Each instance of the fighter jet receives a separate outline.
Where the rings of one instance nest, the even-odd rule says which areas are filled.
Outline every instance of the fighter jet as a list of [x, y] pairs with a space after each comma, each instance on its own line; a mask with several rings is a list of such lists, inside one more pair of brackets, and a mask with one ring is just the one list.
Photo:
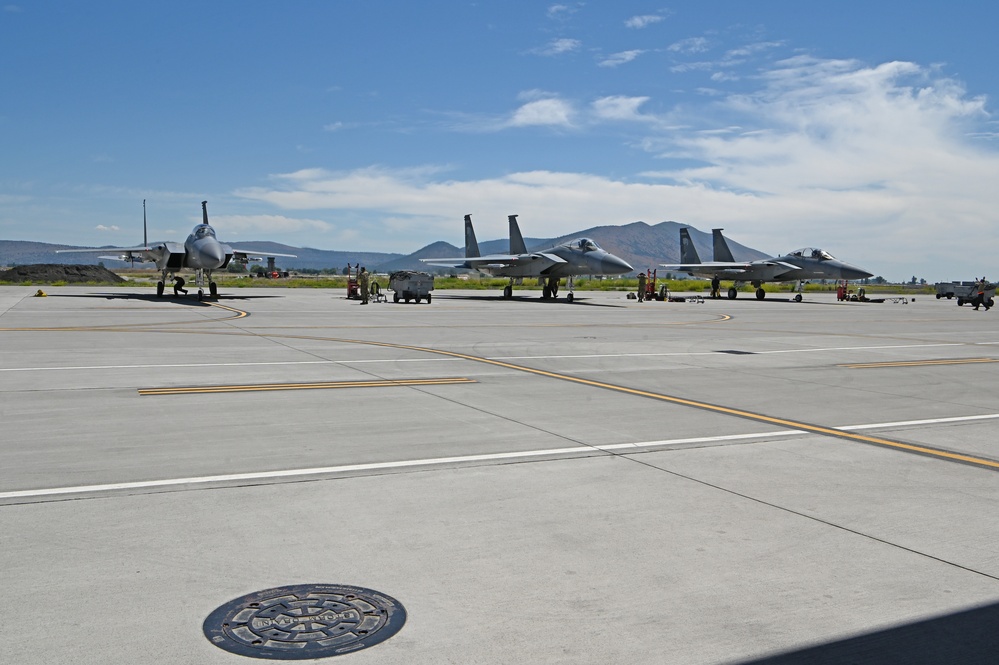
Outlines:
[[420, 260], [430, 265], [476, 270], [493, 276], [510, 278], [510, 283], [504, 287], [503, 294], [505, 298], [512, 298], [515, 280], [519, 283], [524, 278], [539, 278], [543, 285], [543, 299], [557, 299], [560, 278], [567, 278], [567, 302], [573, 302], [573, 277], [581, 275], [616, 275], [630, 272], [634, 269], [626, 262], [600, 248], [591, 238], [580, 238], [550, 248], [528, 252], [515, 215], [508, 215], [510, 249], [509, 254], [480, 255], [470, 215], [465, 215], [465, 258], [429, 258]]
[[872, 277], [872, 273], [838, 260], [825, 250], [814, 248], [805, 248], [771, 259], [762, 259], [749, 262], [736, 262], [720, 229], [712, 229], [714, 261], [701, 263], [687, 228], [680, 228], [681, 264], [660, 264], [666, 269], [698, 276], [734, 280], [734, 285], [728, 289], [728, 299], [736, 299], [738, 287], [745, 283], [751, 283], [756, 289], [756, 298], [762, 300], [766, 294], [762, 286], [766, 282], [779, 282], [798, 281], [798, 292], [793, 300], [800, 302], [802, 298], [800, 291], [804, 281], [814, 279], [854, 280]]
[[154, 263], [161, 272], [161, 278], [157, 283], [157, 296], [163, 296], [167, 276], [183, 268], [194, 269], [199, 301], [204, 299], [204, 287], [207, 282], [211, 297], [217, 297], [217, 285], [212, 279], [212, 271], [226, 267], [233, 261], [244, 264], [252, 260], [260, 260], [264, 257], [286, 257], [293, 258], [297, 255], [236, 249], [217, 240], [216, 233], [208, 221], [207, 201], [202, 202], [203, 222], [195, 226], [183, 245], [175, 242], [158, 242], [150, 244], [147, 239], [145, 201], [143, 201], [144, 242], [142, 246], [135, 247], [59, 250], [58, 253], [115, 252], [115, 256], [100, 257], [117, 260]]

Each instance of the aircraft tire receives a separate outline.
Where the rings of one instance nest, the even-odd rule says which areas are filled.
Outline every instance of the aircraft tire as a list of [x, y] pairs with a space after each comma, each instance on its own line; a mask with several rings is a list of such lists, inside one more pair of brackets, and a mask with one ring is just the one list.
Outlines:
[[755, 291], [756, 299], [761, 300], [765, 299], [765, 294], [766, 296], [765, 290], [762, 288], [757, 288], [756, 293]]
[[568, 303], [572, 303], [574, 299], [574, 297], [573, 293], [569, 293], [568, 295], [567, 293], [566, 299]]
[[795, 295], [794, 300], [796, 302], [801, 302], [802, 300], [802, 296], [800, 293]]
[[217, 298], [218, 292], [217, 285], [218, 284], [214, 282], [210, 282], [209, 287], [210, 293], [213, 298]]
[[513, 297], [512, 296], [512, 286], [509, 285], [504, 287], [503, 292], [503, 297], [508, 299]]
[[394, 293], [393, 296], [393, 302], [398, 304], [400, 297], [398, 293]]
[[738, 293], [736, 287], [732, 287], [728, 290], [727, 294], [729, 299], [736, 299]]
[[158, 297], [162, 297], [164, 292], [164, 288], [165, 288], [164, 282], [158, 280], [156, 289], [157, 291], [157, 295]]
[[198, 299], [199, 301], [203, 301], [204, 297], [204, 293], [203, 289], [199, 289], [198, 292]]

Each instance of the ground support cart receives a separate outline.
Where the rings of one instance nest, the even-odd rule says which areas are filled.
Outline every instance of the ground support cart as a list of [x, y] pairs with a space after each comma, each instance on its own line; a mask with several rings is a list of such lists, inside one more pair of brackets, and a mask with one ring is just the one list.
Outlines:
[[434, 287], [432, 274], [410, 271], [397, 271], [390, 274], [389, 279], [389, 289], [393, 291], [393, 302], [398, 303], [400, 299], [407, 303], [413, 300], [419, 304], [424, 298], [429, 305], [432, 299], [431, 292]]
[[[972, 304], [975, 300], [978, 293], [979, 283], [974, 281], [961, 281], [959, 282], [942, 282], [936, 284], [936, 298], [940, 298], [945, 297], [949, 299], [956, 298], [959, 306], [966, 304]], [[983, 291], [983, 304], [990, 308], [994, 305], [994, 301], [996, 285], [991, 283], [985, 283]]]

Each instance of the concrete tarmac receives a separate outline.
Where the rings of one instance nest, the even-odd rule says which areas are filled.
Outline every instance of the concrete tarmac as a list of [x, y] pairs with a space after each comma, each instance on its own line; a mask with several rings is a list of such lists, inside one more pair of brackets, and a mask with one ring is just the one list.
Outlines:
[[210, 643], [201, 624], [217, 607], [258, 590], [310, 583], [360, 586], [387, 594], [404, 605], [408, 619], [398, 634], [375, 646], [323, 660], [338, 663], [945, 663], [996, 662], [999, 609], [999, 314], [921, 295], [911, 302], [839, 303], [831, 293], [807, 294], [803, 303], [751, 297], [678, 303], [638, 302], [619, 292], [577, 292], [575, 302], [541, 302], [535, 291], [505, 301], [490, 291], [435, 291], [432, 304], [373, 303], [363, 307], [338, 290], [224, 289], [217, 302], [155, 297], [148, 288], [43, 287], [49, 297], [31, 297], [38, 287], [0, 287], [0, 566], [7, 601], [0, 610], [0, 661], [14, 663], [252, 663]]

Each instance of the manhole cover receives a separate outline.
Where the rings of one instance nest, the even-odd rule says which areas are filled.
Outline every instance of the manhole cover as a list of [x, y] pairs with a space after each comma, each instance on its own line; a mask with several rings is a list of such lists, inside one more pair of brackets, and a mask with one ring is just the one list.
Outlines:
[[406, 619], [406, 611], [397, 600], [374, 590], [351, 586], [327, 584], [307, 584], [275, 588], [253, 593], [226, 603], [208, 616], [203, 625], [204, 633], [213, 644], [227, 651], [249, 657], [277, 659], [314, 659], [360, 650], [377, 644], [391, 637], [401, 629]]

